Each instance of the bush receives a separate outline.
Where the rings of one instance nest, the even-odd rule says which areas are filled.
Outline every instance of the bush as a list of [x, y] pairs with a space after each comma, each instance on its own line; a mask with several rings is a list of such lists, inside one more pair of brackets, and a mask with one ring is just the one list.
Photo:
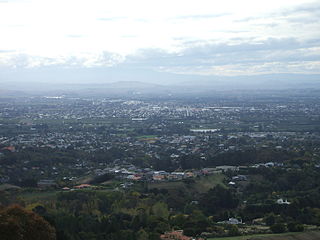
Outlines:
[[235, 225], [230, 225], [230, 227], [228, 231], [228, 235], [231, 236], [237, 236], [241, 235], [239, 230], [237, 226]]
[[286, 231], [286, 227], [285, 224], [281, 223], [279, 223], [272, 225], [270, 228], [270, 230], [274, 233], [282, 233]]
[[271, 226], [275, 224], [276, 218], [276, 216], [272, 213], [268, 215], [264, 218], [264, 220], [267, 226]]
[[195, 229], [193, 228], [186, 228], [182, 230], [184, 230], [183, 233], [184, 231], [184, 235], [189, 236], [193, 236], [197, 233], [195, 233]]
[[26, 210], [18, 205], [14, 205], [0, 210], [0, 232], [1, 240], [44, 240], [42, 239], [51, 240], [56, 240], [56, 232], [54, 228], [46, 221], [41, 217], [33, 212]]
[[303, 224], [300, 224], [296, 222], [292, 222], [288, 224], [287, 227], [290, 232], [300, 232], [304, 231], [304, 227]]

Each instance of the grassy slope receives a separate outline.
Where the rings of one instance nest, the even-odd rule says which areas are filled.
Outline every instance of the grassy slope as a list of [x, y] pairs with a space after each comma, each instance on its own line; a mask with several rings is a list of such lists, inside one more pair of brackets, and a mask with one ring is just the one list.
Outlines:
[[[191, 183], [187, 184], [182, 181], [170, 182], [149, 183], [149, 189], [154, 188], [165, 189], [170, 190], [181, 189], [187, 192], [192, 195], [193, 194], [199, 194], [203, 193], [207, 191], [218, 184], [224, 185], [223, 180], [225, 179], [225, 175], [221, 174], [216, 174], [208, 176], [199, 178], [195, 178], [195, 183]], [[17, 193], [17, 194], [21, 200], [24, 200], [27, 205], [37, 203], [45, 203], [54, 202], [56, 199], [57, 193], [62, 190], [48, 190], [46, 191], [24, 191]], [[111, 188], [115, 187], [115, 181], [108, 181]], [[105, 191], [107, 190], [102, 190]]]
[[23, 192], [19, 194], [19, 197], [27, 204], [29, 204], [37, 202], [41, 203], [46, 202], [54, 201], [56, 199], [56, 195], [58, 191], [36, 191], [34, 192]]
[[248, 236], [226, 237], [222, 238], [210, 238], [207, 240], [319, 240], [320, 238], [320, 232], [305, 232], [303, 233], [293, 233], [273, 234], [260, 234]]
[[174, 189], [182, 189], [186, 188], [190, 191], [199, 193], [203, 193], [207, 191], [217, 185], [220, 184], [224, 186], [223, 181], [225, 177], [225, 175], [221, 174], [213, 174], [215, 175], [205, 176], [207, 177], [202, 177], [199, 179], [195, 179], [195, 183], [187, 184], [182, 181], [170, 182], [168, 182], [150, 183], [149, 186], [150, 189], [154, 188], [163, 189], [169, 189], [167, 190]]

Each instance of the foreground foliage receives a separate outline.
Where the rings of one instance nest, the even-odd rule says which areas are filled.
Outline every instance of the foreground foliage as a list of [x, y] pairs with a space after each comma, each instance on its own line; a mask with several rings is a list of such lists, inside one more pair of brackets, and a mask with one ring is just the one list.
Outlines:
[[46, 221], [41, 217], [33, 212], [24, 209], [18, 206], [14, 205], [0, 210], [0, 235], [2, 240], [44, 240], [42, 239], [51, 240], [56, 240], [56, 233], [54, 228]]

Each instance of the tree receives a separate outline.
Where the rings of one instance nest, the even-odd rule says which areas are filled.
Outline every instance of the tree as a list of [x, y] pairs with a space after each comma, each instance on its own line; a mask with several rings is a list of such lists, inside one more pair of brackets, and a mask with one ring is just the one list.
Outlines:
[[240, 235], [240, 232], [237, 226], [235, 225], [230, 225], [228, 232], [228, 235], [231, 236], [236, 236]]
[[275, 224], [276, 220], [276, 216], [272, 213], [268, 214], [264, 219], [264, 220], [267, 226], [271, 226]]
[[155, 216], [156, 214], [156, 216], [161, 218], [167, 220], [169, 215], [168, 205], [163, 202], [158, 202], [156, 203], [152, 206], [152, 211]]
[[281, 223], [279, 223], [272, 225], [270, 228], [270, 230], [274, 233], [282, 233], [286, 231], [286, 227], [285, 224]]
[[176, 214], [178, 215], [174, 215], [170, 217], [170, 222], [171, 226], [176, 227], [179, 229], [181, 229], [187, 221], [187, 215], [181, 214]]
[[303, 225], [296, 222], [292, 222], [288, 224], [287, 227], [290, 232], [300, 232], [304, 231], [304, 227]]
[[144, 229], [140, 229], [137, 233], [137, 240], [148, 240], [149, 239], [149, 235], [148, 234]]
[[226, 209], [230, 209], [235, 208], [238, 206], [239, 200], [236, 196], [232, 191], [233, 190], [227, 189], [225, 188], [220, 185], [217, 185], [217, 186], [211, 189], [206, 193], [204, 194], [200, 200], [200, 206], [204, 207], [205, 212], [210, 214], [214, 214], [221, 210]]
[[13, 205], [3, 209], [0, 212], [0, 235], [2, 240], [44, 240], [42, 239], [51, 240], [56, 240], [56, 233], [54, 228], [46, 221], [38, 215], [30, 211], [28, 211], [17, 205]]

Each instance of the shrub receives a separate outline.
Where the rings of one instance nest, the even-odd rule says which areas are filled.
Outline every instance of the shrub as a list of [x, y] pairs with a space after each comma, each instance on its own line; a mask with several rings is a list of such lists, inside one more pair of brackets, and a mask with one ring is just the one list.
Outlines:
[[0, 232], [1, 240], [44, 240], [42, 239], [51, 240], [56, 240], [56, 233], [54, 228], [46, 221], [40, 216], [17, 205], [13, 205], [1, 210], [0, 211]]
[[282, 233], [286, 231], [286, 227], [285, 224], [281, 223], [279, 223], [272, 225], [270, 228], [270, 230], [274, 233]]
[[275, 224], [276, 218], [276, 216], [272, 213], [268, 215], [264, 218], [264, 220], [267, 226], [271, 226]]
[[290, 232], [300, 232], [304, 231], [304, 227], [303, 224], [300, 224], [296, 222], [292, 222], [288, 224], [287, 227]]
[[231, 225], [229, 230], [228, 231], [228, 235], [231, 236], [239, 236], [240, 234], [240, 232], [237, 226], [235, 225]]

